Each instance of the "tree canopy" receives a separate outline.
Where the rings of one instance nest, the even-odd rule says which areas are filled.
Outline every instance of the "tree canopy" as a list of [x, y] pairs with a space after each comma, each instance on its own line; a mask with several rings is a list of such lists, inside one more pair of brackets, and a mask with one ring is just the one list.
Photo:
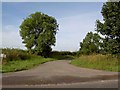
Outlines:
[[83, 42], [80, 42], [80, 48], [79, 52], [82, 54], [88, 54], [99, 53], [100, 51], [101, 48], [102, 50], [101, 46], [102, 42], [102, 38], [96, 33], [88, 32], [86, 36], [83, 40]]
[[52, 17], [40, 12], [35, 12], [37, 13], [34, 13], [30, 15], [25, 19], [24, 20], [20, 26], [20, 34], [23, 40], [23, 42], [29, 51], [33, 53], [39, 54], [45, 56], [46, 56], [50, 53], [52, 49], [51, 46], [54, 45], [55, 45], [56, 40], [55, 36], [58, 30], [58, 25], [56, 19], [53, 17]]
[[103, 45], [104, 43], [103, 47], [104, 45], [104, 50], [107, 50], [105, 51], [113, 54], [120, 53], [120, 1], [118, 2], [108, 2], [104, 3], [104, 4], [102, 8], [102, 12], [101, 12], [103, 17], [103, 21], [105, 22], [100, 22], [100, 20], [97, 20], [96, 23], [96, 31], [100, 33], [104, 36], [105, 36], [104, 42]]

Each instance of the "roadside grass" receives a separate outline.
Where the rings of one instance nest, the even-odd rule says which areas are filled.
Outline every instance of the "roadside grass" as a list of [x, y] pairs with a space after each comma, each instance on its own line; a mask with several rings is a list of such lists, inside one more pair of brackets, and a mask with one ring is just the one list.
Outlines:
[[[48, 58], [44, 58], [39, 56], [35, 56], [30, 59], [22, 60], [16, 60], [10, 61], [5, 64], [2, 65], [2, 68], [0, 72], [4, 73], [13, 72], [25, 70], [27, 70], [39, 65], [49, 61], [52, 61], [56, 59]], [[0, 67], [1, 69], [1, 65]]]
[[118, 72], [119, 71], [120, 73], [120, 65], [118, 63], [119, 60], [117, 60], [119, 59], [112, 55], [103, 55], [99, 54], [97, 55], [90, 55], [86, 56], [88, 55], [83, 55], [78, 58], [75, 59], [71, 61], [71, 64], [81, 67], [85, 68], [89, 68], [101, 70], [112, 71]]

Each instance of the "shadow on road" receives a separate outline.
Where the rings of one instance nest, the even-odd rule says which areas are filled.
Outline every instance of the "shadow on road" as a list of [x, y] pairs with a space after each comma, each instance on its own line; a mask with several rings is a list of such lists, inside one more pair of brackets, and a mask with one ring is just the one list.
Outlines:
[[16, 76], [12, 77], [13, 76], [9, 77], [5, 77], [1, 80], [3, 81], [2, 84], [5, 85], [25, 85], [25, 84], [30, 85], [34, 85], [38, 84], [36, 85], [47, 84], [55, 84], [70, 83], [85, 82], [89, 82], [103, 80], [109, 80], [118, 79], [118, 75], [100, 75], [102, 76], [90, 77], [81, 77], [67, 76], [54, 76], [50, 78], [39, 78], [31, 76], [29, 77], [28, 75], [27, 77], [23, 76], [18, 76], [14, 77]]

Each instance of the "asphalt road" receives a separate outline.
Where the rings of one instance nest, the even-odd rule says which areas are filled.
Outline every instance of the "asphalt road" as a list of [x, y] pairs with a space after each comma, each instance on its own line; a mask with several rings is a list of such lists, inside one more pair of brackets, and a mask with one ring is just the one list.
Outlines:
[[105, 87], [110, 88], [114, 87], [112, 88], [118, 87], [118, 73], [116, 72], [110, 72], [99, 70], [89, 69], [77, 67], [68, 63], [71, 61], [67, 60], [58, 60], [60, 61], [56, 61], [48, 62], [32, 69], [18, 72], [10, 73], [6, 73], [2, 75], [2, 84], [3, 88], [11, 87], [16, 88], [17, 86], [17, 88], [21, 87], [26, 88], [32, 87], [37, 88], [45, 87], [54, 88], [59, 88], [63, 87], [68, 88], [91, 88], [89, 87], [98, 88], [103, 88]]
[[2, 87], [5, 88], [118, 88], [118, 80], [100, 80], [100, 81], [86, 82], [72, 83], [68, 84], [62, 83], [64, 84], [53, 84], [39, 85], [6, 85]]

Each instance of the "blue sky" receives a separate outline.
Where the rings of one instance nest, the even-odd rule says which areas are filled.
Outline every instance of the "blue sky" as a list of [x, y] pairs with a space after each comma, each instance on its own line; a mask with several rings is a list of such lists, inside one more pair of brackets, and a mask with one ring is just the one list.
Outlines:
[[[0, 1], [0, 47], [2, 47], [2, 3]], [[1, 52], [1, 51], [0, 50], [0, 52]]]
[[79, 48], [79, 44], [83, 39], [87, 33], [87, 32], [92, 31], [94, 32], [95, 26], [95, 21], [98, 19], [102, 20], [101, 10], [103, 3], [101, 2], [61, 2], [35, 2], [13, 2], [3, 2], [2, 5], [2, 32], [3, 38], [2, 36], [3, 41], [2, 43], [2, 47], [19, 48], [25, 49], [24, 45], [22, 44], [22, 40], [19, 34], [19, 27], [24, 18], [26, 18], [28, 15], [37, 11], [39, 11], [54, 17], [56, 18], [59, 25], [59, 30], [56, 36], [56, 46], [52, 48], [54, 49], [52, 50], [57, 50], [61, 51], [65, 50], [70, 51], [77, 51]]
[[106, 2], [108, 0], [0, 0], [3, 2]]

